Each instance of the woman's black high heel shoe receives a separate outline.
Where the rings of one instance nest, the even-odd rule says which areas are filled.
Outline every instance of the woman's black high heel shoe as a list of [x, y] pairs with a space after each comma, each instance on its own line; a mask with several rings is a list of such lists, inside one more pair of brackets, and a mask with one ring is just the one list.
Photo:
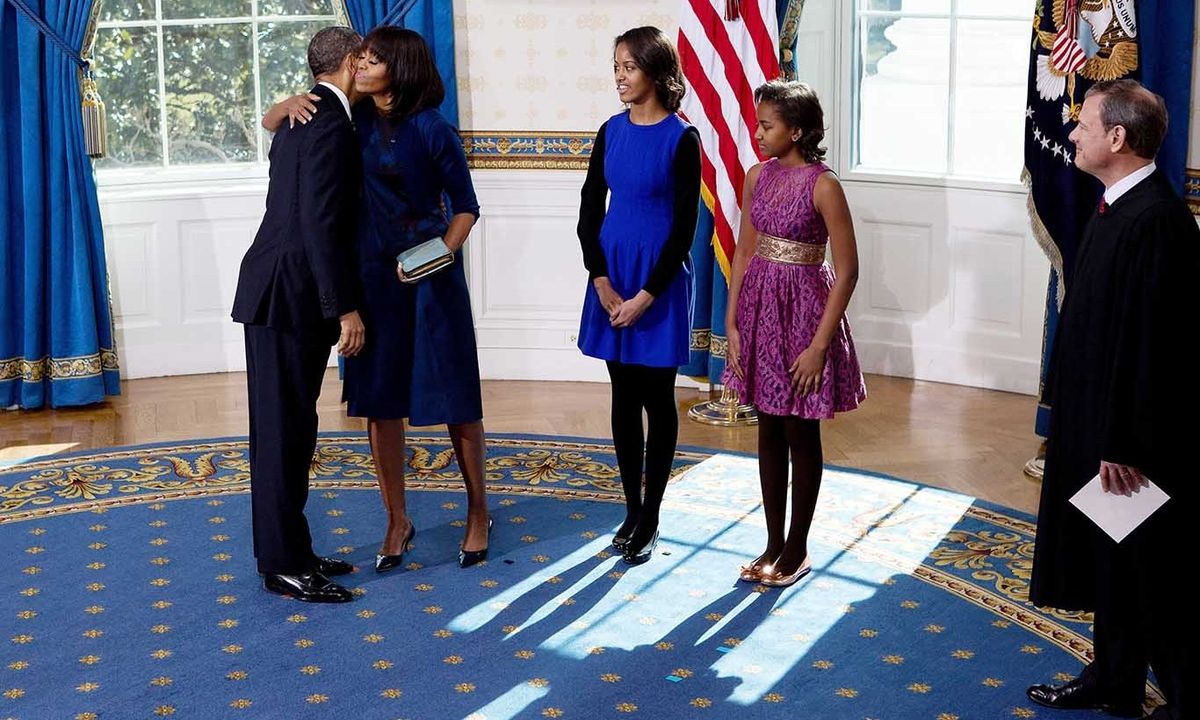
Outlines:
[[[614, 533], [611, 543], [611, 547], [623, 554], [627, 546], [636, 527], [636, 522], [631, 522], [627, 519]], [[626, 524], [629, 524], [628, 535], [622, 535], [621, 531], [626, 528]]]
[[412, 541], [415, 536], [415, 525], [410, 525], [410, 529], [402, 545], [401, 553], [395, 555], [377, 554], [375, 561], [375, 569], [377, 573], [383, 573], [393, 569], [401, 565], [404, 557], [404, 553], [410, 549]]
[[[459, 558], [459, 564], [460, 568], [466, 568], [479, 563], [487, 559], [488, 553], [488, 546], [480, 550], [466, 551], [460, 547]], [[488, 541], [490, 546], [490, 536], [493, 525], [493, 519], [489, 516], [487, 532]]]
[[623, 554], [623, 559], [625, 563], [632, 565], [639, 565], [648, 561], [652, 557], [660, 533], [656, 530], [654, 534], [648, 543], [640, 549], [635, 549], [630, 541], [626, 543]]

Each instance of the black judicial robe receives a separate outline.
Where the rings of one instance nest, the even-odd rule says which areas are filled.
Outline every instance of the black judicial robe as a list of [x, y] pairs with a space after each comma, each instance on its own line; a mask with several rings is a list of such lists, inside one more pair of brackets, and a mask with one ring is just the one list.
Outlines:
[[[1194, 218], [1160, 171], [1136, 185], [1088, 223], [1062, 309], [1044, 395], [1052, 411], [1040, 505], [1030, 597], [1035, 604], [1070, 610], [1095, 610], [1097, 583], [1131, 582], [1168, 592], [1179, 585], [1188, 557], [1183, 532], [1189, 523], [1200, 523], [1194, 500], [1195, 475], [1200, 451], [1200, 396], [1194, 351], [1189, 351], [1200, 315], [1200, 232]], [[1138, 467], [1172, 499], [1118, 545], [1069, 502], [1069, 498], [1098, 473], [1101, 460]]]

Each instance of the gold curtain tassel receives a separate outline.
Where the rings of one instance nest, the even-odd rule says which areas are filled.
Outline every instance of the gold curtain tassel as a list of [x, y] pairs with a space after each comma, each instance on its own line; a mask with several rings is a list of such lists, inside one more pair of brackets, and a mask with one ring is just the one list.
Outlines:
[[90, 71], [85, 73], [81, 81], [82, 115], [85, 151], [89, 157], [98, 159], [105, 156], [107, 143], [107, 130], [105, 106]]

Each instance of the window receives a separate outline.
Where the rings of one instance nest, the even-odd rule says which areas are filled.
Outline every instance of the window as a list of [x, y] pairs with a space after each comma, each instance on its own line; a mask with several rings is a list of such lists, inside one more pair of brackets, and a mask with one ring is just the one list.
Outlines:
[[262, 162], [268, 148], [267, 135], [258, 124], [265, 107], [311, 82], [306, 60], [307, 43], [316, 31], [331, 24], [348, 24], [331, 0], [106, 0], [103, 4], [94, 51], [96, 77], [107, 110], [109, 154], [98, 167], [139, 167]]
[[857, 171], [909, 173], [1018, 182], [1023, 159], [1023, 125], [1033, 13], [1029, 4], [1002, 0], [855, 0], [854, 123], [851, 164]]

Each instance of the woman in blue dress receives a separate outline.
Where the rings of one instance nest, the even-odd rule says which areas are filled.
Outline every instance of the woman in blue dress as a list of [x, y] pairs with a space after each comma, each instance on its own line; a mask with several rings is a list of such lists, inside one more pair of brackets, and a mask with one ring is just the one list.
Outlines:
[[[375, 560], [379, 573], [399, 567], [416, 529], [406, 510], [404, 473], [406, 464], [404, 418], [415, 426], [446, 424], [467, 491], [468, 507], [466, 534], [460, 547], [459, 564], [465, 568], [486, 558], [490, 526], [484, 479], [485, 446], [480, 379], [472, 313], [460, 250], [480, 213], [459, 135], [437, 110], [445, 91], [430, 49], [419, 33], [385, 25], [366, 35], [355, 81], [358, 101], [352, 112], [362, 151], [364, 180], [358, 251], [365, 301], [362, 315], [369, 339], [359, 355], [346, 359], [343, 394], [349, 416], [367, 418], [369, 439], [388, 522], [387, 532]], [[400, 283], [396, 256], [403, 251], [439, 236], [455, 254], [454, 264], [412, 284]], [[313, 108], [300, 96], [275, 107], [264, 122], [302, 117]]]
[[[582, 194], [578, 232], [591, 284], [586, 292], [578, 344], [584, 354], [606, 361], [611, 380], [613, 440], [626, 501], [626, 518], [611, 541], [631, 565], [650, 559], [658, 537], [659, 512], [674, 457], [679, 425], [674, 393], [676, 368], [689, 360], [692, 277], [689, 253], [696, 225], [700, 186], [700, 144], [698, 132], [676, 114], [685, 91], [678, 53], [663, 32], [651, 26], [626, 31], [614, 41], [614, 78], [620, 100], [630, 107], [607, 120], [597, 133]], [[643, 408], [648, 419], [648, 432], [642, 425]]]

